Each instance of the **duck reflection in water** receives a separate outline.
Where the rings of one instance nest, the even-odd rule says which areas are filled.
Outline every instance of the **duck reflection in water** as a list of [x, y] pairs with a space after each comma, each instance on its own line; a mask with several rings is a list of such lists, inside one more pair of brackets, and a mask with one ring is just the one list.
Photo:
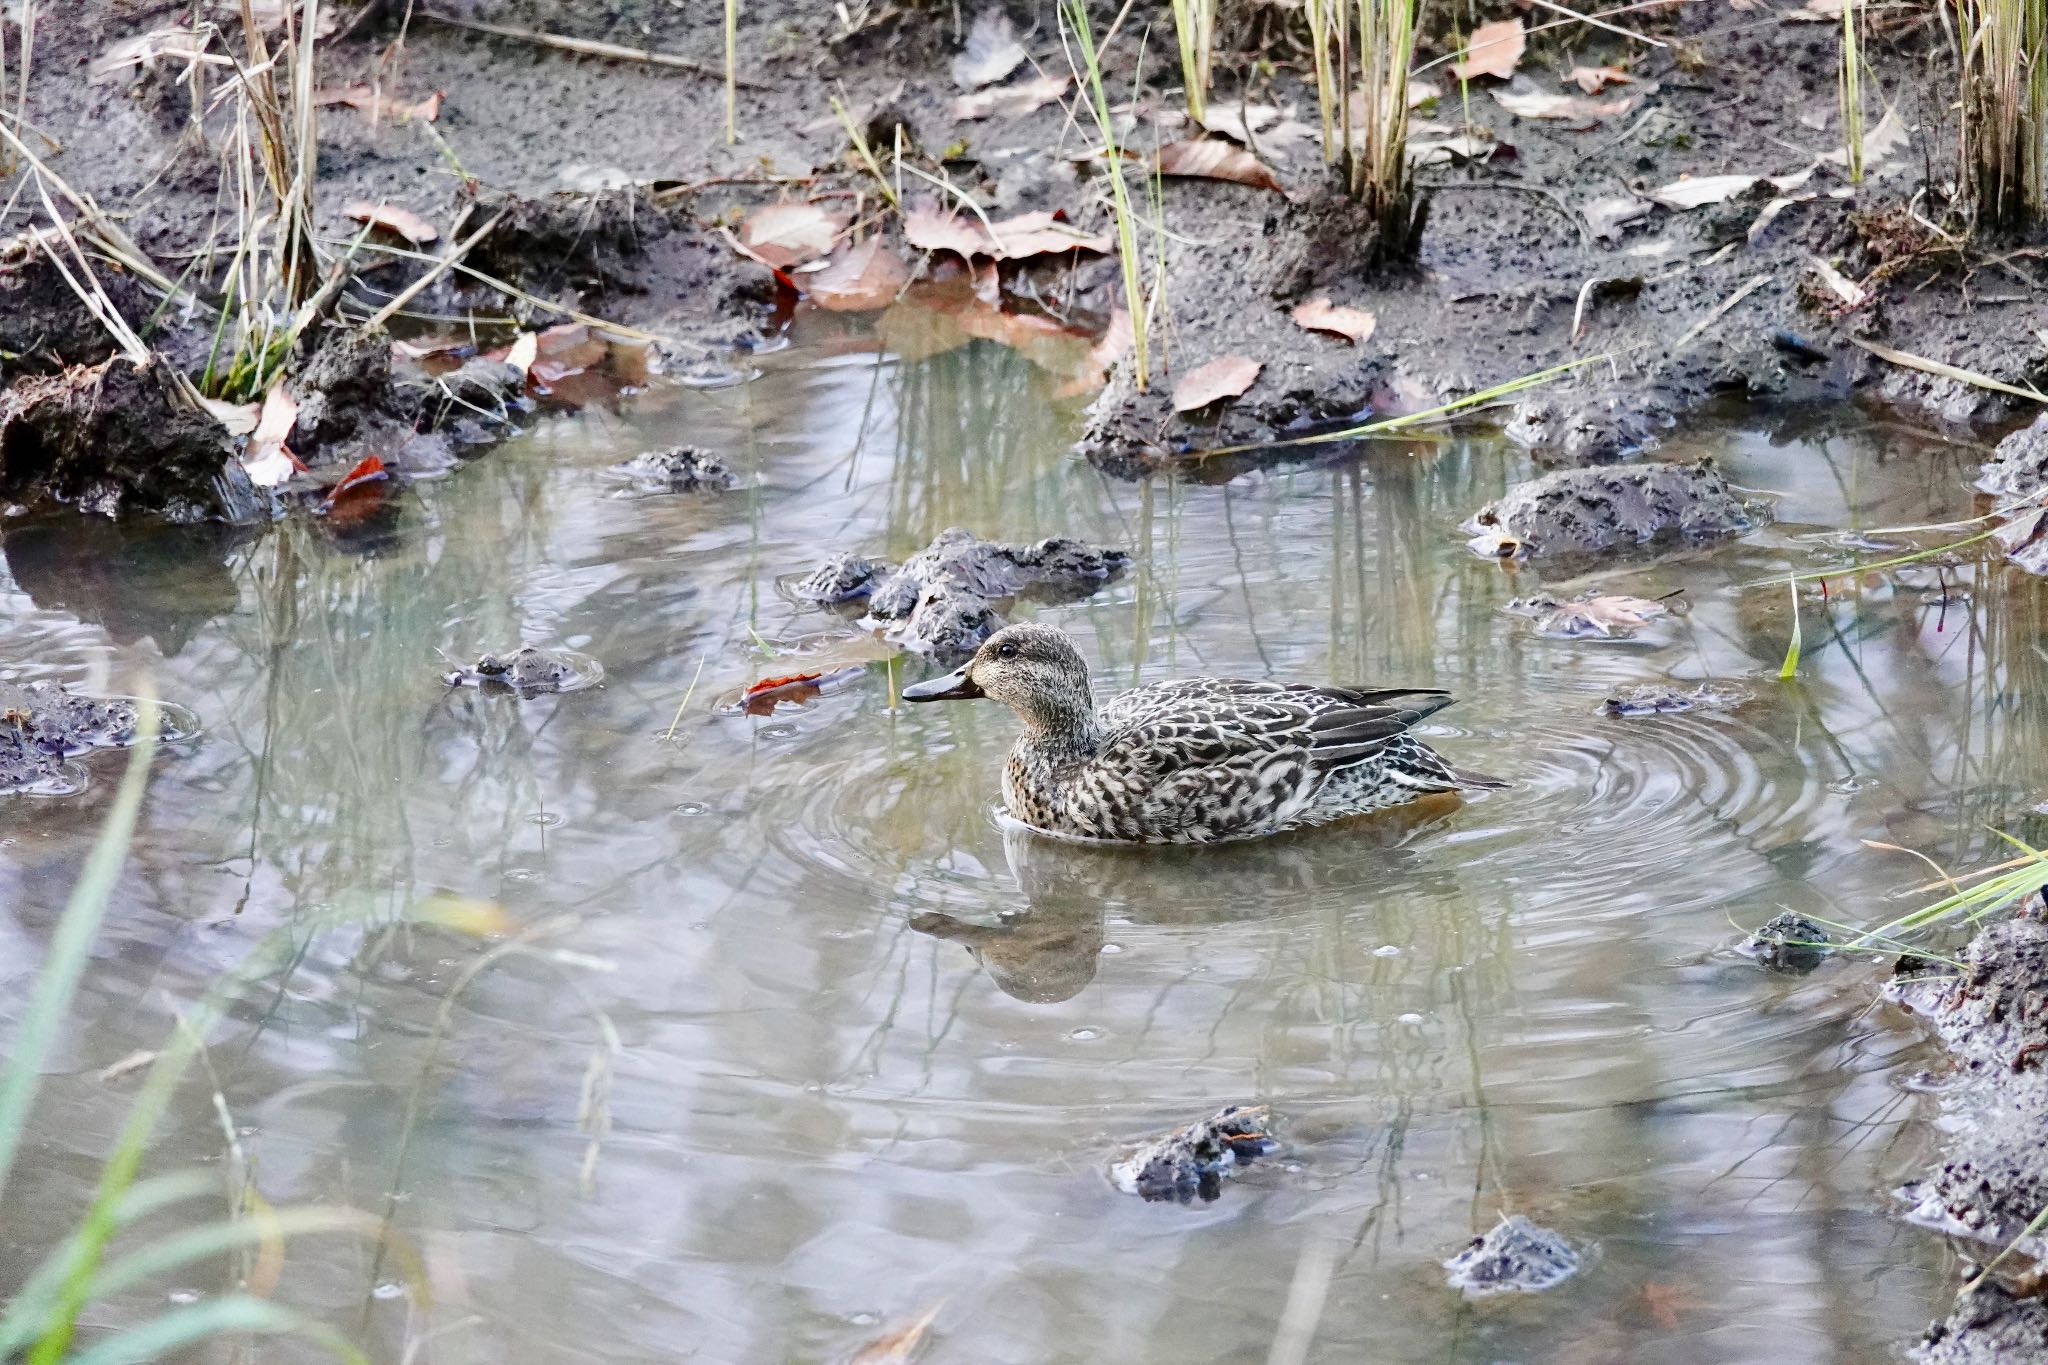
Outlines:
[[[1442, 794], [1393, 809], [1254, 842], [1164, 849], [1079, 841], [1048, 836], [1005, 816], [1003, 834], [1006, 860], [1026, 903], [1021, 909], [1000, 911], [992, 925], [930, 910], [913, 915], [908, 924], [917, 932], [962, 944], [1004, 994], [1028, 1003], [1055, 1004], [1074, 998], [1095, 979], [1111, 912], [1137, 925], [1181, 926], [1223, 922], [1309, 908], [1328, 899], [1355, 907], [1361, 894], [1382, 889], [1403, 872], [1415, 873], [1420, 857], [1405, 844], [1442, 826], [1464, 804], [1456, 794]], [[1447, 872], [1423, 875], [1447, 895], [1456, 891]]]

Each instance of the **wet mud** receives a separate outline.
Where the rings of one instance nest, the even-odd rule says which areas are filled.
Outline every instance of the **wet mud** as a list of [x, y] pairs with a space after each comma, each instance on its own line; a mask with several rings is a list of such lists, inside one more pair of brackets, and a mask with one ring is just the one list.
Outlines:
[[1473, 1299], [1508, 1293], [1533, 1293], [1551, 1289], [1577, 1273], [1582, 1258], [1560, 1235], [1518, 1214], [1510, 1215], [1444, 1263], [1448, 1284]]
[[1661, 541], [1713, 539], [1741, 533], [1756, 524], [1756, 514], [1738, 498], [1724, 477], [1709, 464], [1645, 463], [1557, 471], [1520, 485], [1478, 510], [1462, 528], [1474, 552], [1489, 558], [1563, 557], [1594, 554]]
[[596, 685], [602, 679], [602, 670], [595, 660], [570, 652], [527, 646], [513, 651], [483, 653], [474, 664], [453, 669], [443, 674], [443, 682], [450, 687], [473, 687], [489, 693], [528, 699], [548, 694], [575, 691]]
[[1271, 1115], [1266, 1107], [1231, 1105], [1202, 1120], [1138, 1144], [1121, 1155], [1109, 1166], [1112, 1183], [1120, 1190], [1153, 1202], [1211, 1202], [1220, 1196], [1222, 1179], [1279, 1149], [1279, 1143], [1270, 1136]]

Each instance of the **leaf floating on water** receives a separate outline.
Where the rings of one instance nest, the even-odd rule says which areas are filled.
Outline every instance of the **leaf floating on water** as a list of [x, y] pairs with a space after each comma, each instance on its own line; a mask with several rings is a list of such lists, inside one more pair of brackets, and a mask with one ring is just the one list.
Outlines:
[[387, 92], [381, 92], [367, 83], [356, 83], [348, 86], [316, 91], [312, 102], [317, 106], [341, 105], [357, 109], [377, 120], [403, 123], [415, 120], [437, 122], [444, 98], [444, 92], [437, 90], [422, 100], [407, 102]]
[[909, 279], [908, 269], [894, 253], [885, 249], [879, 233], [835, 255], [825, 268], [808, 277], [804, 285], [811, 303], [827, 310], [849, 312], [881, 310], [894, 301]]
[[1333, 305], [1326, 295], [1317, 295], [1295, 307], [1290, 315], [1295, 324], [1307, 330], [1325, 332], [1345, 337], [1355, 343], [1362, 343], [1372, 335], [1376, 327], [1376, 316], [1372, 312], [1354, 307]]
[[943, 1300], [929, 1307], [919, 1318], [902, 1328], [874, 1339], [849, 1358], [848, 1365], [906, 1365], [914, 1359], [931, 1324], [945, 1304]]
[[511, 917], [501, 904], [483, 899], [441, 892], [429, 896], [418, 905], [416, 913], [421, 921], [480, 937], [507, 933], [514, 927]]
[[1239, 398], [1252, 386], [1263, 368], [1262, 362], [1242, 355], [1229, 355], [1214, 359], [1196, 368], [1180, 380], [1173, 393], [1173, 407], [1176, 412], [1183, 413], [1199, 410], [1222, 400]]
[[1663, 601], [1616, 594], [1587, 593], [1565, 602], [1548, 596], [1515, 599], [1505, 608], [1508, 612], [1533, 618], [1540, 633], [1567, 638], [1594, 636], [1612, 639], [1628, 639], [1653, 619], [1667, 615], [1670, 609]]
[[951, 107], [952, 118], [957, 121], [973, 121], [993, 117], [1012, 119], [1024, 117], [1059, 99], [1071, 84], [1071, 77], [1064, 75], [1049, 75], [957, 97]]
[[1176, 141], [1159, 149], [1155, 165], [1160, 175], [1214, 179], [1279, 192], [1282, 188], [1274, 173], [1251, 153], [1224, 139], [1207, 136]]
[[415, 212], [397, 205], [359, 200], [345, 206], [344, 213], [351, 220], [390, 231], [416, 246], [424, 246], [439, 239], [440, 234], [437, 228]]
[[964, 90], [973, 91], [1003, 80], [1027, 59], [1027, 53], [1018, 40], [1013, 22], [1000, 8], [989, 8], [982, 13], [971, 28], [963, 51], [955, 57], [951, 65], [951, 73], [956, 83]]
[[372, 455], [363, 459], [329, 490], [323, 501], [324, 508], [331, 510], [339, 500], [351, 492], [371, 483], [381, 482], [389, 478], [386, 467], [380, 456]]
[[785, 269], [827, 256], [849, 221], [847, 215], [810, 203], [791, 203], [765, 206], [750, 213], [741, 228], [740, 242], [757, 257], [775, 269]]
[[1513, 18], [1482, 25], [1472, 32], [1464, 59], [1451, 64], [1450, 70], [1455, 78], [1465, 82], [1479, 75], [1494, 76], [1504, 80], [1511, 79], [1526, 48], [1526, 35], [1520, 18]]

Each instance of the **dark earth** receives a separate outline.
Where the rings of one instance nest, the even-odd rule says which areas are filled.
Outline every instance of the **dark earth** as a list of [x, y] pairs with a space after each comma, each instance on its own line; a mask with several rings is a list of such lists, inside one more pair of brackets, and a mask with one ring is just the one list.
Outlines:
[[1223, 1178], [1280, 1148], [1269, 1133], [1271, 1117], [1266, 1107], [1231, 1105], [1204, 1119], [1139, 1144], [1111, 1163], [1110, 1176], [1117, 1188], [1152, 1202], [1210, 1202], [1218, 1198]]
[[1550, 1289], [1575, 1274], [1580, 1267], [1580, 1254], [1555, 1232], [1536, 1224], [1521, 1214], [1505, 1216], [1498, 1224], [1445, 1263], [1448, 1284], [1471, 1298], [1518, 1292], [1531, 1293]]

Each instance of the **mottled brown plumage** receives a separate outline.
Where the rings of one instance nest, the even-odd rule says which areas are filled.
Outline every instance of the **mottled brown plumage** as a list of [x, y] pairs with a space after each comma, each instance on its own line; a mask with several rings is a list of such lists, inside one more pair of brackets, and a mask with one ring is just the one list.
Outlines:
[[990, 637], [961, 670], [905, 690], [907, 702], [988, 696], [1011, 707], [1026, 727], [1003, 769], [1003, 800], [1016, 819], [1051, 832], [1123, 842], [1197, 843], [1259, 836], [1400, 805], [1427, 794], [1503, 786], [1497, 780], [1455, 770], [1407, 730], [1452, 700], [1436, 689], [1357, 689], [1212, 678], [1157, 683], [1093, 704], [1086, 663], [1063, 633], [1048, 626], [1012, 625]]

